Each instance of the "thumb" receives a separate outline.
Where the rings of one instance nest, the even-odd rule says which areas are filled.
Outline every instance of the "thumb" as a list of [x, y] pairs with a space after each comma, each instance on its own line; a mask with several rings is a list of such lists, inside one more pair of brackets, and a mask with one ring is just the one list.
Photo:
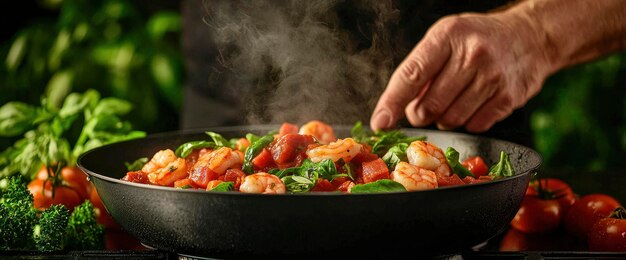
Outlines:
[[411, 100], [415, 99], [425, 85], [435, 77], [444, 66], [450, 56], [451, 50], [449, 43], [441, 43], [437, 37], [430, 36], [427, 34], [396, 69], [392, 75], [385, 90], [380, 97], [372, 115], [370, 123], [371, 129], [376, 130], [390, 128], [394, 126], [398, 120], [402, 118], [406, 106]]

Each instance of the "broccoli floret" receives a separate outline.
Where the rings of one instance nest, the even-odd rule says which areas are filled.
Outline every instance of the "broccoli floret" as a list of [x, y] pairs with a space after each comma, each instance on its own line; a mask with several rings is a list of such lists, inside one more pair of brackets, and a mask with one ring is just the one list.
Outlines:
[[96, 216], [93, 204], [87, 200], [85, 202], [75, 208], [69, 218], [66, 232], [65, 249], [74, 250], [95, 250], [104, 249], [104, 227], [96, 222]]
[[43, 251], [58, 251], [64, 249], [64, 236], [68, 223], [69, 211], [65, 206], [58, 204], [60, 205], [52, 205], [42, 213], [39, 219], [39, 223], [34, 228], [33, 236], [35, 244], [38, 250]]
[[32, 245], [32, 241], [33, 228], [37, 220], [37, 212], [33, 205], [33, 197], [23, 182], [18, 178], [14, 177], [9, 180], [8, 186], [0, 201], [0, 248], [7, 250], [31, 249]]

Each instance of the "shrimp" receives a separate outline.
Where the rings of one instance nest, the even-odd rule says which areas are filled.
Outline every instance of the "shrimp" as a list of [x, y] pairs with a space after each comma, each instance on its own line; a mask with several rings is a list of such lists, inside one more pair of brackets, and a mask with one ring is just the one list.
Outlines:
[[194, 166], [193, 165], [194, 169], [200, 167], [207, 167], [211, 170], [219, 175], [223, 175], [226, 171], [228, 169], [236, 165], [241, 165], [243, 162], [243, 157], [240, 152], [233, 150], [227, 147], [223, 147], [218, 149], [200, 156]]
[[337, 140], [332, 127], [318, 120], [313, 120], [305, 124], [300, 127], [298, 134], [305, 135], [310, 135], [316, 138], [320, 144], [328, 144], [332, 142]]
[[286, 188], [284, 184], [281, 179], [274, 175], [268, 173], [262, 172], [252, 174], [245, 177], [239, 189], [240, 192], [249, 193], [275, 194], [283, 194], [286, 192]]
[[421, 168], [410, 164], [405, 162], [399, 162], [396, 166], [394, 171], [390, 175], [391, 180], [395, 181], [401, 184], [405, 187], [407, 191], [423, 190], [437, 188], [438, 184], [436, 174], [432, 171]]
[[148, 179], [150, 183], [166, 186], [170, 186], [176, 181], [187, 177], [186, 162], [184, 158], [178, 158], [172, 150], [166, 149], [167, 150], [162, 150], [156, 153], [150, 161], [143, 166], [142, 171], [147, 173]]
[[326, 159], [331, 159], [334, 163], [342, 159], [347, 163], [348, 162], [363, 150], [363, 146], [351, 138], [346, 138], [344, 139], [340, 139], [327, 145], [323, 145], [312, 148], [306, 151], [307, 156], [314, 162], [320, 162]]
[[445, 156], [443, 152], [440, 148], [433, 144], [429, 142], [425, 141], [415, 141], [411, 143], [407, 149], [407, 155], [409, 163], [411, 164], [427, 170], [433, 171], [437, 174], [443, 176], [449, 176], [451, 173], [451, 169], [448, 164]]

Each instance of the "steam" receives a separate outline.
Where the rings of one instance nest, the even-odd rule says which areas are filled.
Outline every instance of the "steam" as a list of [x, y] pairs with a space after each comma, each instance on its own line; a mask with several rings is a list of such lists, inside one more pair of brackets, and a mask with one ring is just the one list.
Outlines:
[[389, 1], [366, 0], [362, 1], [341, 1], [335, 0], [313, 1], [275, 1], [271, 0], [257, 1], [242, 1], [221, 0], [204, 2], [207, 13], [205, 21], [210, 28], [215, 46], [219, 52], [214, 70], [221, 74], [210, 84], [218, 84], [242, 103], [238, 104], [246, 109], [245, 122], [252, 124], [292, 122], [302, 123], [316, 118], [334, 124], [351, 124], [358, 120], [367, 121], [394, 68], [393, 62], [394, 50], [392, 42], [395, 36], [390, 35], [389, 28], [399, 20], [399, 13]]

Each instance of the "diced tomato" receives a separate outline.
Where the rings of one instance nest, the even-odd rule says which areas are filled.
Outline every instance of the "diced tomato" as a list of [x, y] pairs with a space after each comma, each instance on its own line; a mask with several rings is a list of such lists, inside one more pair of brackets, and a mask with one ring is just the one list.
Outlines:
[[369, 144], [363, 143], [360, 144], [362, 145], [365, 152], [370, 153], [371, 153], [372, 148]]
[[265, 148], [251, 161], [256, 171], [257, 170], [263, 170], [274, 165], [275, 165], [271, 152], [267, 149]]
[[127, 172], [126, 176], [122, 178], [124, 179], [122, 180], [130, 181], [128, 182], [141, 183], [145, 184], [149, 183], [148, 177], [146, 172], [141, 171], [134, 171], [130, 172]]
[[205, 166], [200, 166], [202, 167], [195, 167], [193, 171], [191, 173], [188, 178], [197, 186], [204, 189], [206, 188], [209, 181], [217, 179], [220, 175], [209, 168]]
[[238, 139], [235, 145], [236, 150], [240, 151], [244, 151], [250, 146], [250, 142], [245, 138], [241, 138], [239, 139]]
[[488, 167], [484, 160], [479, 156], [474, 156], [468, 158], [462, 162], [461, 163], [462, 165], [472, 172], [472, 174], [476, 177], [485, 176], [488, 172]]
[[315, 143], [315, 139], [311, 135], [286, 134], [278, 139], [274, 145], [270, 149], [272, 156], [273, 160], [280, 166], [285, 167], [291, 167], [295, 166], [295, 160], [299, 155], [301, 159], [305, 155], [308, 145]]
[[462, 185], [466, 183], [461, 179], [460, 179], [458, 175], [454, 174], [453, 174], [449, 176], [439, 175], [439, 174], [435, 177], [437, 177], [438, 186], [441, 187], [447, 186]]
[[377, 155], [365, 150], [364, 150], [359, 153], [351, 160], [349, 161], [352, 163], [358, 164], [375, 160], [379, 158]]
[[346, 181], [340, 185], [337, 189], [338, 191], [345, 192], [349, 192], [349, 190], [356, 184], [351, 181]]
[[239, 188], [243, 180], [246, 176], [246, 175], [242, 170], [238, 169], [228, 169], [225, 174], [223, 180], [227, 182], [233, 182], [234, 184], [234, 188], [235, 190], [239, 190]]
[[332, 180], [331, 182], [332, 186], [333, 184], [334, 190], [337, 190], [339, 186], [341, 186], [344, 182], [349, 181], [350, 181], [350, 178], [348, 177], [337, 177]]
[[[471, 177], [472, 176], [467, 176], [463, 178], [462, 181], [467, 184], [479, 183], [484, 182], [490, 181], [493, 179], [489, 176], [481, 176], [477, 178]], [[483, 178], [483, 177], [487, 177], [488, 178]]]
[[325, 179], [320, 179], [322, 178], [318, 179], [316, 184], [315, 185], [311, 190], [312, 191], [321, 192], [334, 191], [335, 189], [335, 188], [331, 182]]
[[178, 188], [185, 187], [197, 188], [198, 186], [191, 180], [187, 178], [179, 180], [178, 180], [174, 182], [174, 187]]
[[201, 149], [194, 149], [185, 159], [185, 164], [188, 166], [187, 169], [189, 175], [193, 171], [193, 167], [197, 161], [199, 157], [200, 157], [207, 153], [212, 151], [212, 149], [203, 148]]
[[299, 128], [297, 125], [289, 123], [283, 123], [280, 128], [279, 131], [279, 136], [282, 136], [288, 134], [297, 134], [299, 130]]
[[362, 163], [362, 174], [364, 183], [374, 182], [381, 179], [389, 179], [389, 171], [384, 161], [380, 158], [367, 162]]

